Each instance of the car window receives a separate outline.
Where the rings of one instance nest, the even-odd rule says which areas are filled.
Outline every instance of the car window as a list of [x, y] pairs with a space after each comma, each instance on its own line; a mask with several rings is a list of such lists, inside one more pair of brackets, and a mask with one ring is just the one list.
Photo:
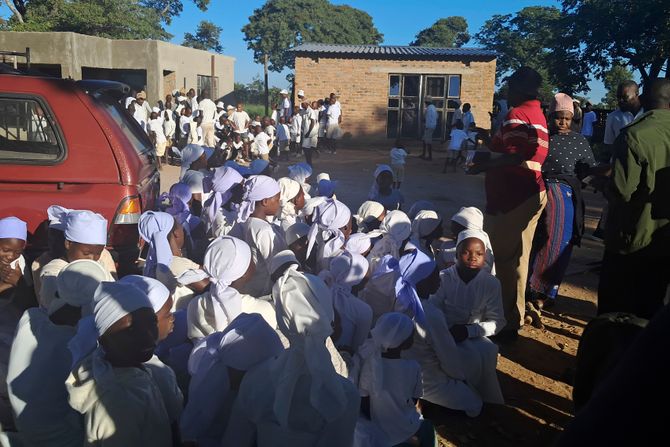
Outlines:
[[0, 162], [9, 163], [51, 164], [62, 159], [65, 154], [65, 148], [62, 138], [59, 138], [59, 134], [51, 113], [44, 103], [36, 98], [16, 97], [0, 97]]
[[96, 94], [95, 97], [119, 127], [131, 143], [136, 152], [140, 155], [149, 156], [153, 148], [147, 135], [141, 129], [134, 119], [125, 111], [119, 103], [112, 98], [105, 95]]

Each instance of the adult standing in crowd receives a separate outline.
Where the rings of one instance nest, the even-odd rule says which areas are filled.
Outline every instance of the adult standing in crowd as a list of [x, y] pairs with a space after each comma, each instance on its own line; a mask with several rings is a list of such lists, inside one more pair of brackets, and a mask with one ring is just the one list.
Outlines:
[[622, 128], [630, 124], [633, 120], [639, 116], [642, 109], [641, 102], [639, 96], [639, 88], [636, 82], [631, 80], [627, 80], [618, 85], [617, 92], [617, 100], [618, 108], [609, 114], [606, 121], [603, 143], [608, 146], [609, 152], [612, 150], [612, 146], [620, 133]]
[[528, 67], [521, 67], [508, 78], [508, 102], [511, 108], [501, 128], [490, 143], [491, 150], [501, 156], [470, 167], [469, 173], [487, 172], [485, 185], [487, 201], [485, 221], [485, 230], [489, 234], [495, 255], [497, 276], [501, 283], [505, 317], [507, 324], [499, 336], [500, 340], [515, 339], [522, 324], [525, 311], [525, 294], [532, 241], [538, 221], [546, 203], [546, 192], [541, 170], [548, 151], [549, 141], [547, 125], [538, 97], [542, 79], [539, 73]]
[[593, 130], [594, 123], [598, 120], [596, 114], [592, 109], [592, 105], [590, 102], [586, 102], [585, 113], [583, 113], [581, 134], [586, 138], [590, 145], [592, 141], [594, 128]]
[[281, 100], [279, 113], [279, 117], [284, 117], [287, 122], [292, 115], [292, 106], [291, 102], [288, 97], [289, 93], [286, 89], [283, 89], [279, 92], [282, 98]]
[[326, 113], [327, 119], [326, 138], [328, 142], [329, 148], [332, 154], [336, 154], [336, 140], [340, 138], [341, 133], [340, 126], [342, 119], [342, 112], [341, 105], [336, 94], [332, 92], [329, 97], [329, 106]]
[[200, 96], [200, 101], [198, 105], [202, 119], [200, 126], [202, 129], [203, 134], [204, 146], [213, 148], [216, 144], [214, 136], [214, 126], [217, 115], [217, 108], [215, 103], [210, 99], [208, 90], [203, 90]]
[[648, 83], [642, 96], [643, 106], [647, 112], [631, 125], [622, 129], [620, 136], [615, 140], [613, 173], [606, 194], [609, 203], [608, 224], [605, 233], [605, 247], [598, 293], [598, 313], [615, 312], [629, 312], [643, 318], [650, 319], [662, 308], [670, 280], [670, 205], [668, 199], [670, 195], [670, 79], [658, 79]]
[[[424, 119], [425, 121], [425, 126], [423, 138], [423, 151], [420, 158], [432, 161], [432, 149], [433, 135], [437, 124], [438, 116], [437, 111], [433, 103], [432, 98], [426, 98], [425, 102], [426, 108]], [[426, 159], [426, 151], [428, 155]]]
[[234, 132], [240, 135], [242, 139], [246, 138], [248, 133], [249, 127], [251, 120], [248, 114], [244, 109], [244, 103], [238, 103], [235, 111], [229, 117], [230, 122], [232, 123]]

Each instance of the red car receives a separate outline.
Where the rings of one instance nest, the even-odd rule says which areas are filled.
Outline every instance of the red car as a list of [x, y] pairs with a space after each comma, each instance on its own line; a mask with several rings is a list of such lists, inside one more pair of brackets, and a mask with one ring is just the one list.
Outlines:
[[47, 206], [55, 204], [74, 209], [88, 209], [102, 214], [109, 222], [107, 247], [121, 267], [132, 265], [139, 252], [138, 220], [141, 213], [157, 204], [160, 181], [153, 148], [147, 135], [125, 110], [119, 99], [126, 96], [123, 84], [107, 82], [85, 82], [12, 74], [0, 74], [0, 217], [13, 215], [27, 221], [29, 232], [27, 258], [32, 259], [47, 246]]

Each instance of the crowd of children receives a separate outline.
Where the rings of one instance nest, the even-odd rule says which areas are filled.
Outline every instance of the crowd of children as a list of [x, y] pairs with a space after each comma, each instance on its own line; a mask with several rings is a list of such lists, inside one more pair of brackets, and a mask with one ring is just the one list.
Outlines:
[[[493, 261], [488, 238], [481, 228], [481, 211], [464, 207], [443, 230], [443, 221], [430, 202], [417, 202], [407, 214], [401, 210], [405, 201], [398, 190], [406, 152], [400, 141], [392, 154], [392, 165], [377, 168], [369, 197], [354, 213], [335, 196], [338, 183], [324, 173], [314, 177], [307, 162], [289, 166], [289, 176], [275, 181], [265, 163], [254, 168], [233, 163], [208, 169], [208, 148], [191, 143], [181, 150], [181, 180], [169, 188], [157, 210], [144, 211], [137, 225], [144, 247], [132, 274], [118, 280], [114, 261], [105, 249], [108, 223], [96, 210], [70, 210], [55, 204], [49, 208], [49, 250], [27, 266], [22, 254], [28, 236], [21, 216], [0, 218], [1, 294], [8, 299], [34, 294], [36, 299], [20, 320], [8, 363], [7, 386], [17, 432], [9, 434], [29, 445], [348, 446], [434, 445], [434, 429], [421, 415], [421, 405], [439, 405], [477, 417], [484, 402], [503, 403], [496, 376], [497, 347], [487, 339], [504, 326], [499, 282], [490, 272]], [[451, 237], [451, 242], [443, 243], [443, 231]], [[270, 136], [257, 125], [257, 135]]]

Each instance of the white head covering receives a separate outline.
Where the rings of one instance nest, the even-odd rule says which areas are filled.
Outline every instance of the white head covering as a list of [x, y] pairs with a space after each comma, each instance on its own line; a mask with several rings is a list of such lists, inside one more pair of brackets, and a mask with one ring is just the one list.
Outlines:
[[215, 221], [217, 214], [223, 205], [229, 201], [232, 195], [231, 189], [236, 185], [244, 181], [243, 176], [232, 167], [217, 167], [211, 177], [206, 177], [203, 181], [203, 190], [208, 193], [212, 193], [203, 206], [203, 213], [206, 212], [209, 217], [210, 224]]
[[471, 238], [475, 238], [481, 241], [485, 248], [489, 240], [489, 239], [487, 234], [481, 230], [475, 229], [467, 229], [462, 231], [458, 234], [457, 241], [457, 248], [460, 243], [466, 239]]
[[320, 245], [321, 258], [327, 258], [345, 245], [345, 237], [340, 229], [348, 224], [351, 218], [351, 213], [347, 206], [335, 199], [328, 199], [317, 207], [314, 213], [312, 225], [308, 234], [308, 243], [307, 256], [309, 256], [318, 236]]
[[467, 229], [474, 229], [483, 230], [483, 221], [484, 219], [483, 214], [478, 208], [474, 207], [461, 207], [459, 211], [452, 216], [451, 220], [458, 223]]
[[160, 114], [161, 111], [159, 107], [153, 107], [152, 110], [152, 112], [159, 114]]
[[319, 173], [316, 178], [317, 183], [321, 181], [322, 180], [330, 180], [330, 177], [328, 173]]
[[285, 231], [285, 239], [287, 246], [292, 244], [299, 239], [308, 235], [311, 226], [301, 222], [296, 222], [288, 227]]
[[216, 108], [224, 109], [225, 108], [225, 104], [221, 101], [219, 101], [218, 103], [217, 101]]
[[157, 268], [168, 269], [171, 264], [173, 257], [172, 250], [168, 241], [168, 237], [174, 226], [175, 222], [175, 218], [166, 212], [146, 211], [140, 217], [138, 225], [138, 230], [140, 235], [145, 242], [149, 243], [149, 248], [146, 259], [143, 274], [150, 277], [155, 277]]
[[189, 399], [180, 419], [180, 427], [183, 440], [196, 440], [206, 432], [212, 424], [221, 422], [213, 420], [220, 412], [221, 406], [225, 405], [227, 396], [230, 390], [228, 367], [245, 372], [267, 359], [280, 354], [284, 348], [277, 334], [258, 313], [248, 314], [242, 313], [229, 324], [224, 331], [211, 334], [194, 347], [188, 362], [188, 367], [191, 378], [189, 389]]
[[77, 243], [97, 245], [105, 245], [107, 242], [107, 228], [108, 222], [102, 215], [86, 210], [74, 210], [67, 213], [66, 217], [65, 234], [66, 240]]
[[57, 205], [52, 205], [47, 208], [47, 212], [49, 221], [49, 227], [58, 230], [65, 231], [66, 225], [66, 218], [68, 213], [73, 210]]
[[187, 170], [180, 178], [180, 183], [186, 184], [190, 189], [192, 194], [201, 194], [204, 192], [203, 183], [206, 174], [200, 171], [191, 170]]
[[56, 280], [57, 286], [57, 296], [50, 304], [48, 310], [48, 315], [52, 314], [65, 305], [82, 308], [82, 316], [90, 315], [92, 312], [91, 304], [96, 290], [102, 281], [110, 279], [107, 271], [98, 262], [91, 260], [77, 260], [70, 263], [61, 270]]
[[[386, 255], [391, 255], [397, 259], [400, 255], [400, 248], [404, 241], [410, 237], [411, 233], [411, 222], [405, 213], [399, 210], [395, 210], [387, 213], [378, 230], [368, 233], [372, 237], [383, 236], [381, 240], [377, 242], [374, 246], [370, 256], [378, 259]], [[376, 266], [373, 262], [373, 267], [376, 271]]]
[[289, 339], [290, 347], [280, 355], [274, 366], [275, 399], [273, 407], [274, 416], [282, 427], [288, 427], [290, 410], [297, 382], [301, 376], [308, 374], [311, 378], [309, 401], [311, 405], [325, 420], [330, 422], [340, 417], [347, 405], [344, 387], [332, 364], [329, 353], [325, 345], [326, 338], [331, 334], [334, 315], [331, 292], [324, 282], [316, 276], [301, 273], [290, 268], [275, 284], [272, 293], [276, 309], [278, 326], [282, 333]]
[[280, 188], [280, 207], [279, 218], [282, 219], [292, 216], [296, 216], [295, 206], [293, 202], [291, 202], [299, 193], [301, 189], [301, 184], [290, 178], [284, 177], [279, 179], [278, 183]]
[[288, 177], [296, 181], [301, 184], [304, 184], [308, 178], [312, 175], [312, 168], [306, 163], [298, 163], [288, 167]]
[[280, 91], [280, 95], [281, 94], [287, 95], [288, 93], [289, 92], [285, 89], [283, 89]]
[[[371, 337], [366, 340], [364, 344], [360, 346], [357, 352], [357, 356], [360, 361], [355, 363], [361, 364], [360, 371], [360, 377], [370, 377], [370, 380], [365, 380], [366, 383], [371, 383], [373, 388], [369, 391], [377, 395], [387, 390], [384, 389], [382, 353], [399, 346], [412, 335], [414, 328], [414, 323], [407, 315], [397, 312], [389, 312], [380, 316], [370, 333]], [[353, 379], [360, 383], [360, 378], [355, 374]], [[373, 411], [371, 417], [375, 416]]]
[[273, 276], [276, 273], [278, 269], [288, 263], [293, 263], [294, 265], [290, 266], [297, 269], [300, 265], [300, 264], [292, 250], [282, 250], [271, 258], [270, 263], [270, 271]]
[[205, 152], [203, 147], [199, 145], [195, 144], [189, 144], [181, 150], [181, 163], [180, 180], [182, 180], [185, 174], [189, 169], [191, 164], [202, 156]]
[[248, 244], [242, 240], [229, 236], [224, 236], [214, 240], [209, 246], [205, 254], [202, 269], [208, 276], [210, 280], [210, 294], [214, 303], [215, 320], [218, 331], [224, 328], [235, 318], [241, 313], [241, 296], [238, 291], [231, 287], [230, 284], [244, 275], [252, 261], [251, 252]]
[[345, 245], [345, 248], [348, 252], [362, 255], [370, 250], [372, 246], [370, 236], [364, 233], [353, 233], [348, 239]]
[[243, 201], [240, 206], [237, 221], [242, 223], [247, 221], [255, 209], [256, 202], [265, 199], [274, 197], [276, 194], [280, 193], [279, 183], [270, 177], [261, 175], [256, 175], [248, 178], [244, 185], [244, 190]]
[[425, 325], [425, 317], [422, 304], [416, 290], [417, 283], [426, 278], [435, 271], [436, 263], [420, 250], [415, 249], [410, 252], [401, 256], [398, 262], [398, 267], [400, 275], [397, 280], [395, 286], [396, 297], [398, 307], [411, 316], [421, 325]]
[[358, 226], [361, 230], [365, 232], [370, 230], [366, 227], [366, 223], [372, 220], [378, 220], [380, 216], [384, 213], [385, 209], [383, 205], [377, 202], [370, 200], [366, 201], [359, 207], [358, 212], [354, 217], [356, 220]]
[[435, 211], [429, 210], [421, 210], [416, 216], [411, 225], [412, 239], [416, 241], [420, 241], [420, 239], [429, 235], [438, 227], [441, 222], [439, 215]]
[[144, 276], [136, 275], [128, 275], [117, 281], [120, 283], [129, 284], [141, 290], [148, 298], [155, 313], [161, 310], [170, 297], [170, 292], [166, 286], [158, 280]]
[[425, 200], [420, 200], [415, 202], [407, 213], [409, 218], [413, 221], [419, 212], [423, 210], [430, 210], [437, 211], [437, 209], [433, 203], [429, 201]]
[[368, 196], [368, 199], [373, 200], [378, 196], [379, 190], [377, 182], [377, 178], [384, 172], [389, 172], [393, 175], [393, 172], [390, 166], [386, 164], [378, 164], [373, 174], [374, 179], [371, 186]]
[[322, 196], [316, 196], [318, 197], [313, 197], [305, 201], [305, 205], [301, 211], [301, 214], [306, 217], [307, 216], [312, 216], [316, 208], [325, 202], [326, 202], [327, 198]]
[[94, 297], [94, 319], [98, 337], [102, 336], [111, 326], [125, 316], [139, 309], [144, 308], [152, 309], [152, 306], [146, 294], [136, 287], [130, 284], [126, 284], [119, 282], [102, 282], [97, 288]]
[[305, 94], [304, 90], [300, 89], [299, 91], [298, 89], [297, 95], [298, 97], [302, 96], [303, 98], [305, 95]]
[[17, 239], [25, 241], [27, 240], [27, 224], [20, 219], [13, 216], [0, 219], [0, 239]]

